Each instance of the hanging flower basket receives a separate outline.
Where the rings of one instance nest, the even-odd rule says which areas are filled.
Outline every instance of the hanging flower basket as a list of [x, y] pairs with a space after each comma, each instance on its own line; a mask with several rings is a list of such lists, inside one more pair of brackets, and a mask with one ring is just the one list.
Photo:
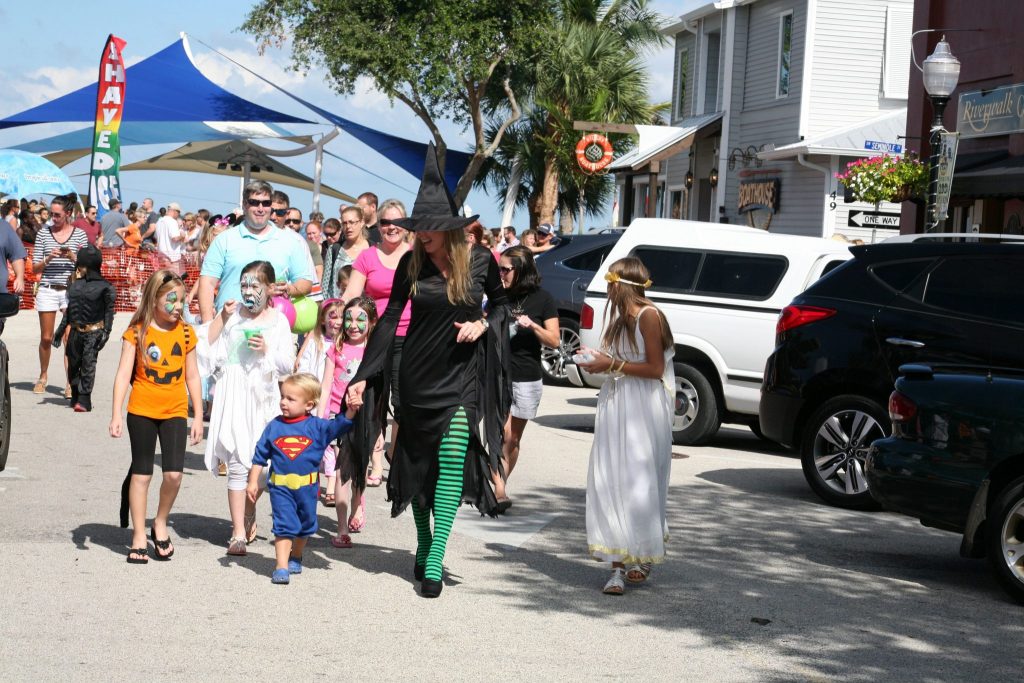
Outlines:
[[901, 157], [887, 154], [881, 156], [857, 160], [848, 164], [846, 173], [836, 174], [837, 180], [850, 191], [855, 200], [877, 205], [882, 202], [900, 202], [924, 195], [928, 180], [928, 166], [911, 153]]

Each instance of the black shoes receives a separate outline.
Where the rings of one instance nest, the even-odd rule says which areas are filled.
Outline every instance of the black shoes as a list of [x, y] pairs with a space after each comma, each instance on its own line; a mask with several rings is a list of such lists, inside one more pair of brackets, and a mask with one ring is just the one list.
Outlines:
[[414, 576], [416, 581], [423, 581], [425, 572], [425, 565], [414, 564]]
[[441, 594], [443, 587], [443, 582], [436, 580], [427, 579], [423, 578], [421, 586], [421, 596], [429, 598], [436, 598]]

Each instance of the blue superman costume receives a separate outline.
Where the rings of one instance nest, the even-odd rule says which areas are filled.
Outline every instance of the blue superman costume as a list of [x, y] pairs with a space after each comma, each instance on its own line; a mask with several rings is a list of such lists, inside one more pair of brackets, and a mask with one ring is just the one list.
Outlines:
[[352, 422], [342, 414], [330, 420], [307, 415], [290, 419], [278, 416], [268, 424], [256, 446], [252, 464], [263, 466], [271, 465], [268, 471], [268, 489], [271, 500], [274, 536], [286, 538], [307, 537], [317, 532], [318, 472], [320, 462], [326, 447], [352, 428]]

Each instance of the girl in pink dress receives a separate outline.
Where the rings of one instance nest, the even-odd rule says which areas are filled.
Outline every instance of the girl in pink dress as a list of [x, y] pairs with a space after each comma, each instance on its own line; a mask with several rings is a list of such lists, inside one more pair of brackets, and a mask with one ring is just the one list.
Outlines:
[[[375, 301], [368, 297], [358, 297], [346, 304], [343, 313], [342, 333], [328, 349], [322, 382], [322, 393], [329, 398], [321, 404], [321, 417], [331, 417], [342, 412], [342, 401], [349, 383], [354, 376], [362, 360], [367, 340], [378, 318]], [[340, 548], [349, 548], [353, 546], [349, 534], [345, 533], [346, 523], [348, 532], [359, 532], [365, 524], [365, 507], [362, 501], [363, 487], [353, 485], [353, 476], [358, 467], [365, 467], [364, 463], [355, 463], [349, 439], [342, 437], [335, 464], [330, 468], [335, 474], [334, 495], [340, 534], [331, 539], [332, 546]], [[379, 438], [376, 450], [383, 446]], [[349, 516], [349, 501], [353, 512]]]

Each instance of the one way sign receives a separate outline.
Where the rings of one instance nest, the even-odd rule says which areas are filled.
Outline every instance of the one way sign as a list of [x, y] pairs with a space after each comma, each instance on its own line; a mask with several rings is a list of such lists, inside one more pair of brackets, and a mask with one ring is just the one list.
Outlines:
[[852, 211], [848, 216], [848, 227], [872, 227], [899, 228], [900, 214], [896, 213], [857, 211]]

